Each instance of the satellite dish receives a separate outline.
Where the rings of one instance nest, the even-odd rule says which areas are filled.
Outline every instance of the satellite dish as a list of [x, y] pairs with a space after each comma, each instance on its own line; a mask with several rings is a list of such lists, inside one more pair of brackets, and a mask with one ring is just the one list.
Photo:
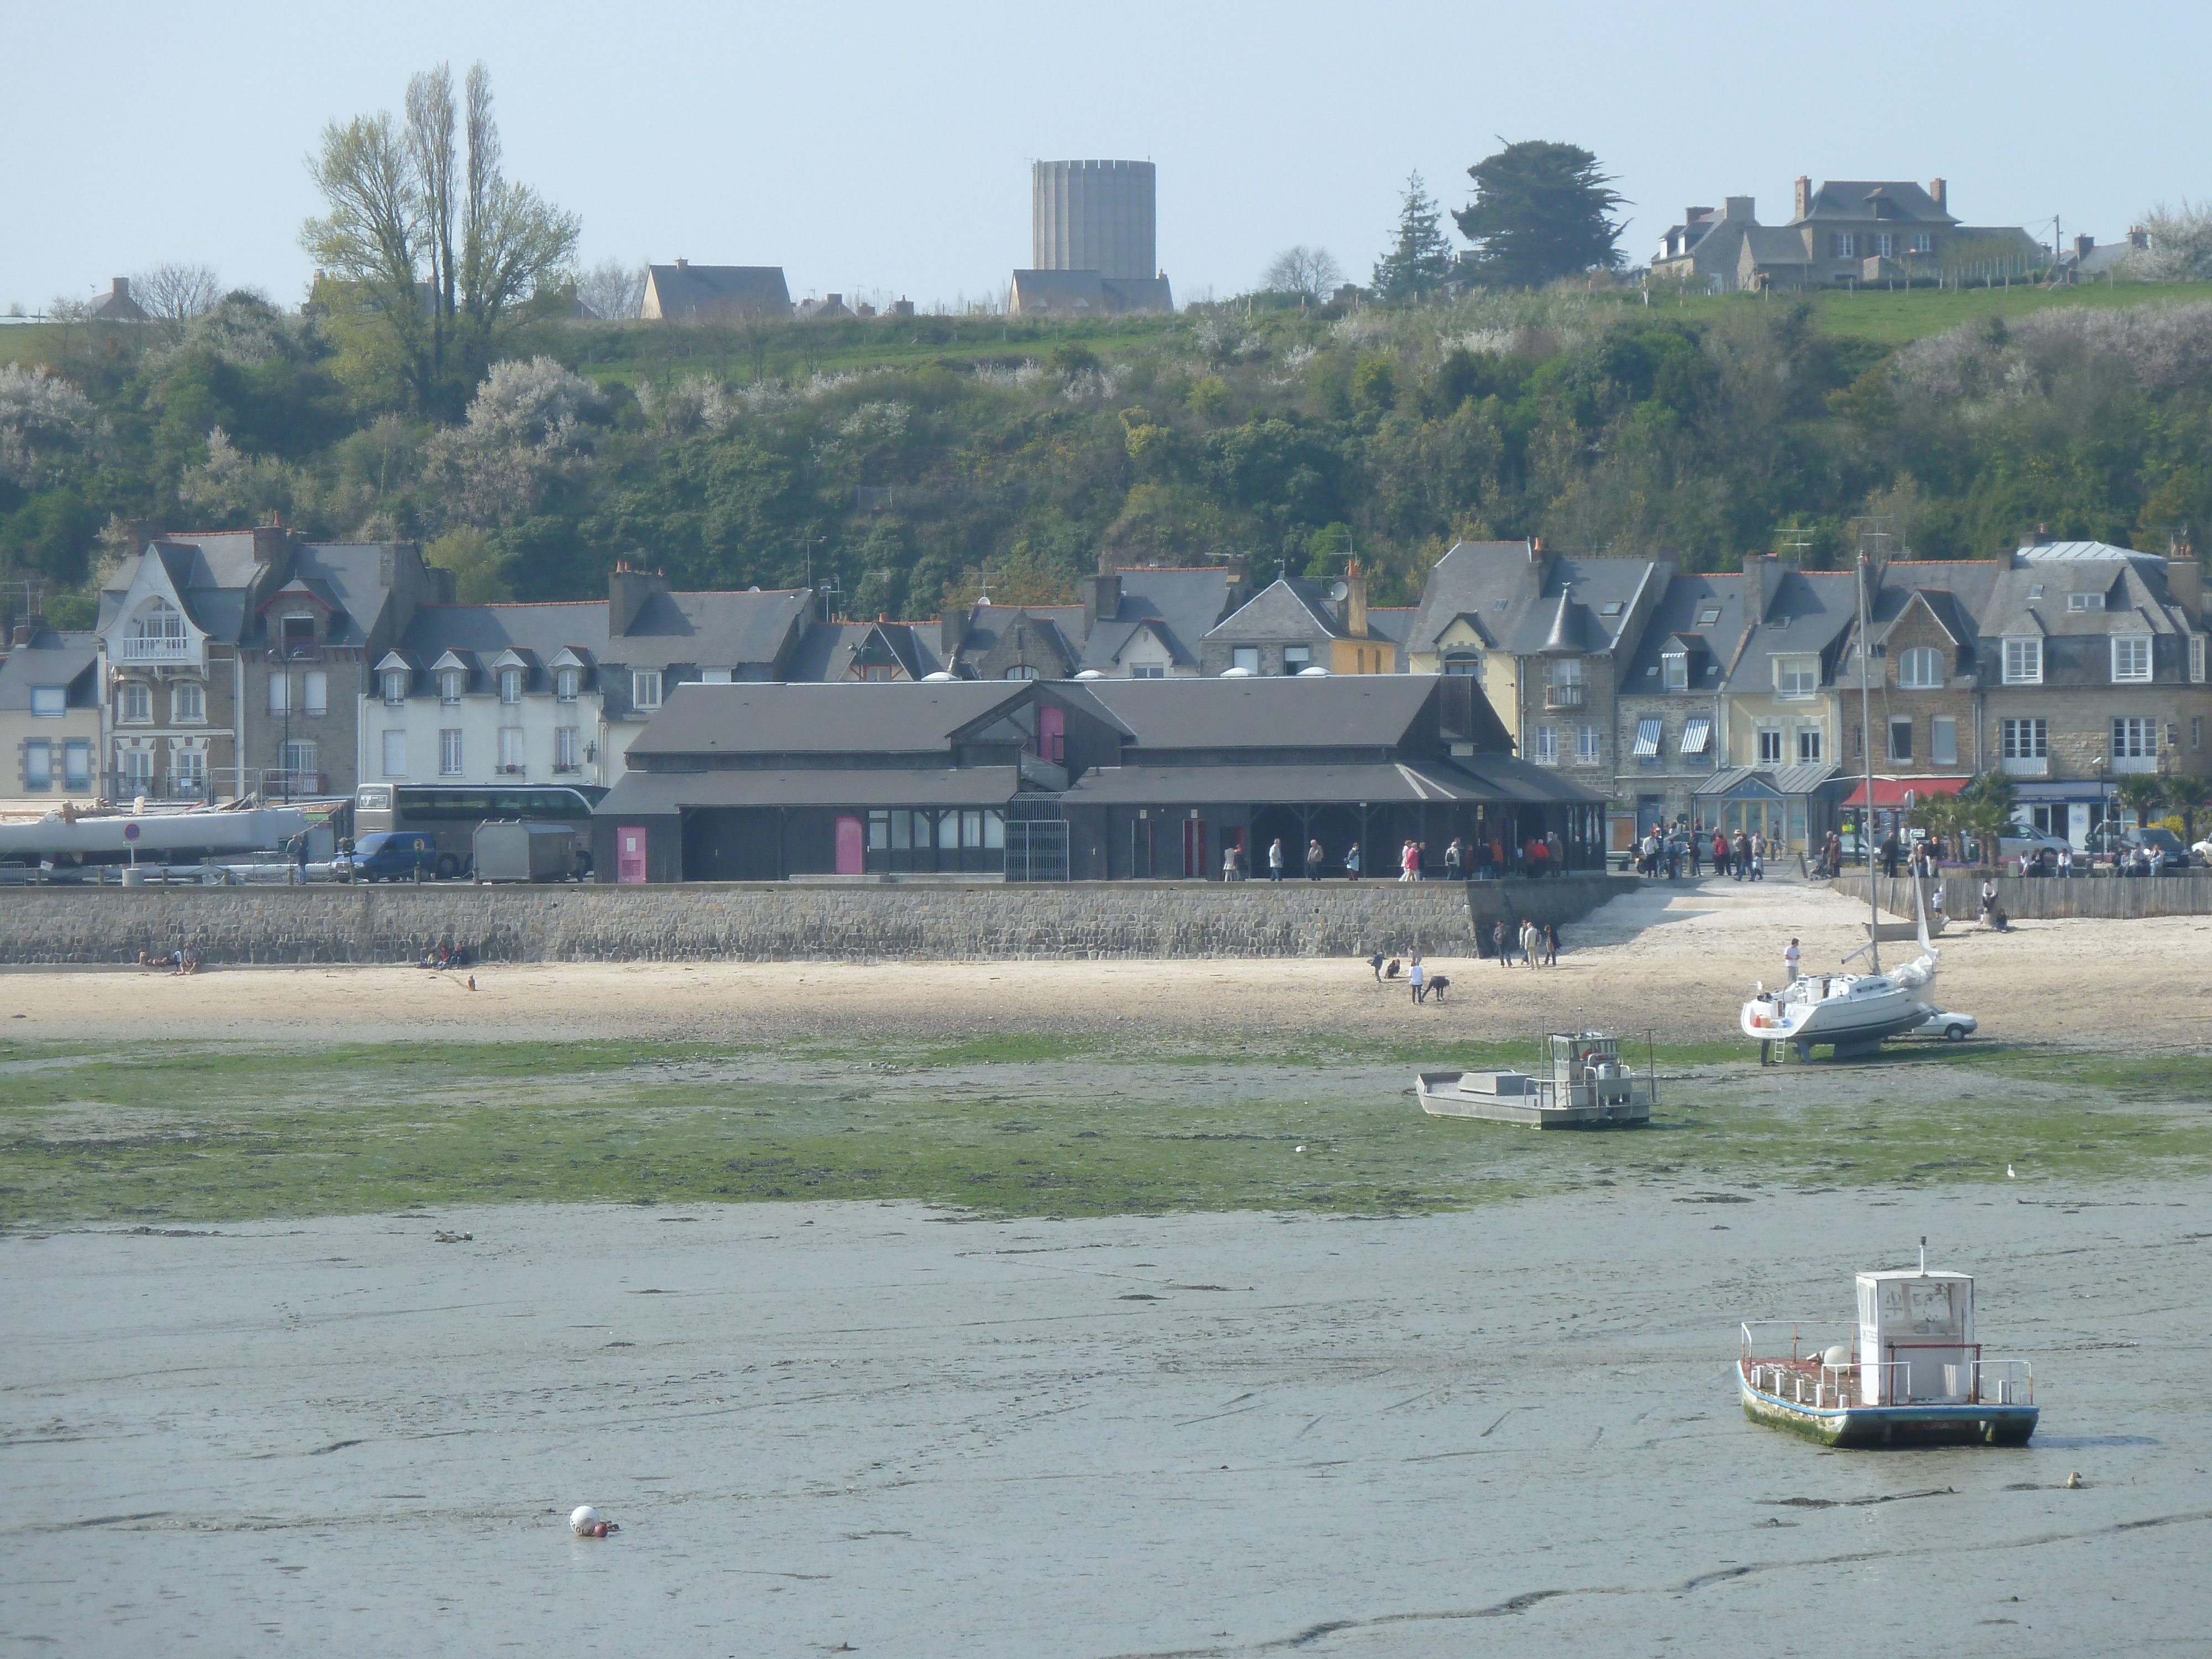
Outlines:
[[1349, 592], [1348, 582], [1342, 580], [1339, 580], [1331, 585], [1330, 596], [1332, 599], [1340, 602], [1346, 599]]

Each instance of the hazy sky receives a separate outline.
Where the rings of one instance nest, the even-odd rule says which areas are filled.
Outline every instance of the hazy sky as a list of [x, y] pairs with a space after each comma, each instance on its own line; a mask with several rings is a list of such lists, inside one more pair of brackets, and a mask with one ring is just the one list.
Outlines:
[[36, 308], [165, 260], [196, 261], [292, 304], [309, 278], [297, 227], [318, 206], [301, 164], [326, 119], [399, 105], [411, 70], [484, 58], [493, 73], [509, 173], [582, 216], [584, 258], [783, 264], [793, 292], [902, 293], [921, 301], [994, 292], [1029, 256], [1028, 159], [1151, 158], [1159, 165], [1159, 254], [1181, 299], [1241, 290], [1284, 246], [1321, 244], [1363, 281], [1389, 231], [1404, 176], [1418, 167], [1448, 208], [1466, 202], [1466, 167], [1507, 138], [1566, 139], [1595, 150], [1632, 204], [1624, 249], [1639, 264], [1685, 204], [1751, 193], [1767, 223], [1786, 219], [1794, 177], [1948, 179], [1952, 210], [1972, 222], [2087, 230], [2109, 241], [2153, 203], [2212, 197], [2202, 91], [2212, 30], [2207, 0], [2006, 3], [1704, 4], [1303, 3], [1061, 6], [586, 5], [491, 0], [344, 7], [110, 3], [89, 13], [44, 0], [0, 0], [8, 88], [0, 118], [0, 304]]

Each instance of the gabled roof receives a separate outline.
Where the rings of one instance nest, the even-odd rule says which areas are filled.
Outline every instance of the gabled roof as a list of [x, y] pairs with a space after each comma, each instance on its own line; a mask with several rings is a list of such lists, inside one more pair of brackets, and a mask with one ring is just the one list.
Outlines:
[[1200, 663], [1200, 643], [1224, 617], [1237, 585], [1237, 573], [1224, 567], [1140, 567], [1117, 570], [1121, 599], [1111, 618], [1102, 617], [1085, 642], [1079, 668], [1109, 669], [1127, 644], [1138, 624], [1152, 622], [1177, 665], [1194, 667]]
[[872, 623], [844, 621], [809, 623], [790, 659], [784, 678], [795, 683], [847, 680], [857, 657], [875, 639], [889, 649], [911, 678], [917, 680], [947, 668], [940, 649], [940, 624], [936, 622], [879, 621]]
[[1640, 592], [1662, 574], [1659, 561], [1631, 557], [1570, 557], [1539, 553], [1527, 542], [1456, 544], [1433, 568], [1407, 635], [1407, 646], [1414, 652], [1434, 652], [1442, 635], [1463, 615], [1499, 649], [1525, 657], [1547, 650], [1597, 653], [1618, 649]]
[[1435, 676], [1384, 675], [1301, 678], [1113, 679], [1084, 683], [1091, 696], [1127, 725], [1144, 750], [1391, 746], [1402, 743], [1437, 690]]
[[68, 699], [68, 707], [98, 708], [101, 699], [97, 687], [91, 674], [97, 659], [97, 634], [91, 630], [60, 630], [42, 629], [25, 645], [17, 647], [0, 659], [0, 712], [28, 712], [33, 687], [63, 686], [76, 693]]
[[651, 593], [643, 600], [625, 634], [607, 636], [605, 651], [614, 660], [648, 666], [657, 663], [684, 663], [718, 667], [774, 665], [782, 659], [811, 611], [811, 593], [805, 589]]
[[1847, 571], [1808, 573], [1791, 571], [1780, 577], [1765, 620], [1755, 623], [1734, 669], [1723, 682], [1729, 691], [1750, 694], [1772, 690], [1772, 657], [1820, 655], [1823, 678], [1833, 672], [1833, 655], [1856, 620], [1856, 572]]
[[690, 264], [687, 264], [648, 265], [648, 282], [660, 319], [671, 320], [698, 316], [710, 317], [744, 313], [788, 315], [792, 307], [783, 268]]
[[1939, 208], [1923, 185], [1912, 181], [1863, 181], [1838, 180], [1824, 182], [1812, 198], [1808, 213], [1790, 222], [1799, 225], [1809, 220], [1895, 218], [1899, 222], [1943, 225], [1959, 222], [1943, 208]]
[[[2010, 568], [1997, 566], [1978, 617], [1979, 632], [1984, 635], [2022, 637], [2036, 634], [2062, 637], [2088, 637], [2131, 634], [2172, 634], [2190, 631], [2186, 616], [2172, 605], [2163, 557], [2129, 555], [2124, 550], [2109, 549], [2106, 556], [2046, 555], [2042, 546], [2010, 561]], [[2100, 609], [2076, 611], [2069, 605], [2069, 594], [2095, 594], [2103, 600]]]
[[1797, 230], [1778, 227], [1753, 227], [1747, 228], [1739, 270], [1744, 263], [1753, 267], [1810, 264], [1812, 258], [1802, 234]]
[[630, 755], [921, 753], [950, 750], [955, 733], [1031, 696], [1030, 682], [959, 681], [882, 684], [683, 684], [674, 688], [654, 718], [630, 745]]
[[[1687, 694], [1711, 694], [1718, 685], [1743, 631], [1743, 580], [1730, 574], [1682, 574], [1673, 576], [1656, 604], [1643, 639], [1620, 673], [1618, 690], [1622, 696], [1665, 695], [1662, 657], [1680, 641], [1692, 639], [1701, 641], [1705, 653], [1701, 660], [1693, 654]], [[1719, 613], [1711, 623], [1700, 620], [1711, 611]]]
[[1222, 641], [1303, 639], [1322, 640], [1349, 637], [1342, 629], [1331, 602], [1319, 586], [1301, 578], [1281, 577], [1254, 595], [1248, 602], [1210, 630], [1206, 638]]

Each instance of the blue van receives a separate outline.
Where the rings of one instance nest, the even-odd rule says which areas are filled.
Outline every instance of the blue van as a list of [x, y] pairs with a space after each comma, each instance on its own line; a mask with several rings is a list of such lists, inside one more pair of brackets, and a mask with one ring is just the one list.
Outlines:
[[331, 864], [333, 878], [342, 881], [418, 881], [434, 877], [437, 860], [436, 841], [429, 833], [419, 831], [389, 831], [371, 834], [360, 837], [350, 854], [340, 854]]

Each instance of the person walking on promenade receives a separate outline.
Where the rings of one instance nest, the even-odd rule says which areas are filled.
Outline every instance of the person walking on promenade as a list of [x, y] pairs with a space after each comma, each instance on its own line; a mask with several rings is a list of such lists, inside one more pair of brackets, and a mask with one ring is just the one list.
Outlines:
[[1304, 858], [1305, 874], [1310, 882], [1320, 881], [1324, 856], [1323, 849], [1317, 839], [1310, 840]]
[[1416, 952], [1411, 956], [1408, 981], [1413, 999], [1417, 1004], [1425, 1002], [1426, 992], [1425, 971], [1420, 956]]
[[1224, 844], [1223, 854], [1223, 880], [1224, 884], [1235, 882], [1237, 875], [1238, 849], [1234, 842], [1231, 841]]
[[1716, 828], [1712, 845], [1713, 867], [1717, 877], [1724, 878], [1729, 874], [1729, 848], [1724, 830]]
[[1747, 875], [1750, 855], [1750, 843], [1747, 833], [1739, 830], [1731, 848], [1732, 878], [1740, 882]]
[[1547, 923], [1542, 930], [1546, 966], [1556, 967], [1559, 950], [1559, 939], [1556, 923]]
[[1901, 847], [1895, 831], [1892, 830], [1880, 844], [1880, 854], [1883, 864], [1885, 877], [1893, 880], [1897, 878], [1901, 854]]
[[1419, 855], [1418, 844], [1410, 839], [1402, 843], [1401, 856], [1401, 882], [1413, 882], [1419, 879]]
[[1533, 921], [1524, 918], [1522, 922], [1518, 940], [1523, 963], [1533, 969], [1540, 965], [1537, 950], [1537, 931]]
[[1686, 853], [1689, 878], [1694, 881], [1700, 878], [1700, 863], [1703, 846], [1701, 828], [1692, 826], [1686, 838]]
[[1449, 843], [1444, 854], [1445, 879], [1451, 882], [1458, 882], [1462, 879], [1463, 853], [1461, 841], [1455, 837]]
[[1359, 879], [1361, 851], [1359, 845], [1356, 841], [1349, 846], [1344, 859], [1344, 865], [1348, 882], [1356, 883]]
[[1801, 953], [1798, 938], [1792, 937], [1783, 954], [1785, 968], [1785, 984], [1794, 984], [1800, 976]]
[[1278, 836], [1273, 840], [1267, 853], [1267, 860], [1271, 882], [1279, 884], [1283, 876], [1285, 856], [1281, 838]]
[[1493, 924], [1492, 935], [1494, 955], [1502, 966], [1510, 966], [1507, 926], [1504, 920], [1500, 919]]

